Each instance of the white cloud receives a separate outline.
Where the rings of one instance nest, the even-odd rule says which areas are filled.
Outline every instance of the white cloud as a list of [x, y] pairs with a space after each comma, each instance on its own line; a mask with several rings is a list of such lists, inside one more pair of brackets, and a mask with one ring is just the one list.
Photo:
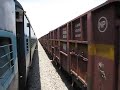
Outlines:
[[23, 7], [27, 13], [28, 16], [34, 29], [36, 34], [38, 38], [42, 36], [52, 30], [67, 22], [83, 13], [93, 8], [101, 3], [105, 2], [107, 0], [88, 0], [90, 1], [86, 0], [18, 0], [22, 3]]

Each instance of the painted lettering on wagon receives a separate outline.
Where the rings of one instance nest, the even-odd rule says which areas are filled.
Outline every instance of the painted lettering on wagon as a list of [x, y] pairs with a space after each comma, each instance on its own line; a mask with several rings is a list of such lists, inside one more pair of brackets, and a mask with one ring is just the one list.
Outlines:
[[105, 32], [108, 26], [108, 22], [107, 18], [102, 16], [102, 17], [99, 18], [98, 23], [98, 30], [101, 32]]

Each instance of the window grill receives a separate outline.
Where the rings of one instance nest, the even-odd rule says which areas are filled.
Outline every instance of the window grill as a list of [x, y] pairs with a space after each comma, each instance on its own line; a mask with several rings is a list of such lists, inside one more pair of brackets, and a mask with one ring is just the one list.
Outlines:
[[2, 40], [0, 37], [0, 82], [1, 80], [4, 81], [12, 74], [14, 65], [13, 51], [12, 48], [13, 44], [10, 44], [10, 39], [6, 38], [2, 38]]

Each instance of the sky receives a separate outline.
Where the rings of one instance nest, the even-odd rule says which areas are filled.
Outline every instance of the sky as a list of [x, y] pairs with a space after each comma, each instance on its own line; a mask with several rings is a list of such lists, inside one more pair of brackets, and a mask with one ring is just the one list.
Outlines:
[[82, 14], [103, 3], [107, 0], [18, 0], [22, 5], [24, 9], [25, 10], [27, 15], [34, 30], [36, 34], [37, 38], [39, 38], [44, 35], [48, 33], [49, 33], [49, 31], [53, 30], [69, 21]]

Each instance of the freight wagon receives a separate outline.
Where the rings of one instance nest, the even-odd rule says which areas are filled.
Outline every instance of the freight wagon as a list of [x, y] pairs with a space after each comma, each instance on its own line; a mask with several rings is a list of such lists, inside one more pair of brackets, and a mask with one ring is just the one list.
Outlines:
[[81, 15], [70, 21], [59, 27], [54, 30], [50, 31], [50, 32], [39, 39], [40, 42], [46, 51], [52, 56], [52, 60], [57, 63], [72, 77], [73, 83], [75, 83], [83, 90], [120, 90], [120, 42], [120, 1], [118, 0], [109, 0], [104, 3], [93, 9]]

